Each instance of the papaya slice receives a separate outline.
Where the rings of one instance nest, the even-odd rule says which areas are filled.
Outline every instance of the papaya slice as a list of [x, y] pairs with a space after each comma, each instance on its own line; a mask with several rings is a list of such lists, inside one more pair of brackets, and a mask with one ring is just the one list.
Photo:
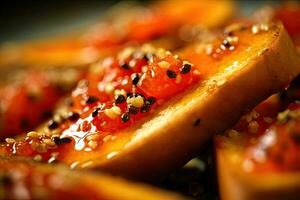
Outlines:
[[163, 43], [165, 48], [169, 49], [177, 47], [180, 42], [177, 36], [180, 29], [183, 25], [190, 25], [187, 30], [185, 27], [184, 34], [185, 35], [192, 31], [192, 25], [198, 24], [204, 27], [210, 28], [214, 28], [221, 25], [233, 15], [234, 6], [232, 2], [224, 0], [220, 1], [190, 1], [164, 1], [157, 3], [151, 4], [145, 7], [138, 5], [118, 6], [107, 13], [105, 18], [95, 25], [79, 33], [75, 33], [55, 38], [51, 38], [19, 44], [14, 44], [4, 45], [0, 53], [0, 65], [2, 69], [5, 66], [42, 66], [46, 67], [61, 66], [84, 66], [95, 61], [101, 57], [109, 55], [114, 53], [129, 43], [136, 44], [157, 40], [153, 43]]
[[[42, 160], [50, 162], [56, 160], [66, 164], [73, 168], [96, 168], [136, 179], [151, 179], [166, 173], [171, 170], [182, 165], [194, 156], [201, 148], [202, 144], [212, 137], [213, 133], [220, 132], [224, 130], [234, 123], [245, 110], [250, 108], [260, 101], [289, 83], [300, 71], [299, 57], [288, 35], [280, 23], [251, 25], [250, 27], [242, 26], [207, 44], [196, 44], [173, 54], [162, 49], [156, 49], [147, 45], [138, 49], [126, 48], [115, 57], [106, 59], [98, 65], [94, 66], [92, 72], [86, 80], [80, 81], [77, 88], [72, 92], [72, 106], [60, 108], [61, 112], [56, 113], [61, 117], [58, 122], [55, 118], [36, 132], [30, 132], [23, 139], [17, 140], [8, 137], [0, 149], [1, 154], [33, 157], [42, 156]], [[54, 159], [51, 155], [54, 151], [59, 153]]]
[[299, 192], [300, 184], [299, 179], [300, 159], [299, 155], [300, 151], [299, 134], [299, 116], [295, 113], [299, 113], [299, 103], [294, 103], [295, 99], [299, 99], [299, 84], [297, 88], [292, 87], [283, 94], [273, 96], [263, 102], [252, 111], [243, 117], [235, 127], [227, 131], [224, 136], [217, 136], [215, 140], [220, 191], [222, 199], [300, 199]]
[[[300, 147], [298, 138], [299, 116], [293, 114], [299, 112], [299, 106], [297, 102], [300, 98], [300, 92], [299, 75], [290, 85], [288, 89], [270, 97], [258, 105], [254, 110], [243, 116], [237, 124], [231, 129], [225, 132], [225, 136], [215, 136], [215, 143], [220, 193], [222, 199], [299, 199], [300, 181], [299, 183]], [[299, 52], [299, 38], [300, 24], [297, 17], [300, 13], [300, 4], [296, 2], [288, 2], [276, 8], [268, 8], [269, 12], [264, 11], [260, 11], [264, 18], [268, 19], [273, 18], [280, 19], [290, 35]], [[266, 17], [266, 13], [272, 14]]]
[[142, 184], [133, 183], [123, 179], [102, 174], [88, 173], [73, 171], [62, 166], [54, 166], [42, 164], [38, 164], [33, 162], [27, 162], [20, 158], [16, 159], [8, 158], [0, 158], [0, 198], [3, 199], [88, 199], [111, 200], [130, 200], [135, 199], [156, 200], [180, 200], [187, 199], [179, 195]]
[[76, 85], [77, 81], [84, 77], [84, 72], [74, 69], [60, 68], [62, 69], [49, 69], [44, 71], [40, 70], [16, 70], [3, 77], [0, 86], [0, 137], [2, 140], [6, 137], [12, 137], [19, 134], [24, 133], [33, 129], [53, 116], [52, 113], [55, 108], [57, 103], [70, 92], [71, 92]]

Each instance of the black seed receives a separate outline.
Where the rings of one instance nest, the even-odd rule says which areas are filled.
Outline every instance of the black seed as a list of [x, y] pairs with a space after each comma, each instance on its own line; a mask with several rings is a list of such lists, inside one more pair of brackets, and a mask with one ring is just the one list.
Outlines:
[[87, 100], [86, 101], [87, 104], [91, 104], [97, 102], [99, 99], [97, 97], [93, 96], [89, 96]]
[[144, 100], [147, 98], [142, 94], [138, 94], [140, 93], [132, 95], [135, 97], [141, 96], [143, 99]]
[[122, 123], [123, 121], [124, 123], [130, 120], [130, 115], [127, 111], [125, 114], [124, 112], [121, 116]]
[[196, 126], [198, 126], [200, 124], [201, 120], [199, 117], [198, 119], [196, 119], [193, 125]]
[[145, 113], [149, 111], [150, 109], [150, 105], [148, 104], [146, 104], [142, 106], [141, 109], [141, 113]]
[[127, 93], [127, 97], [133, 97], [133, 93], [129, 92]]
[[101, 108], [96, 108], [92, 113], [92, 117], [96, 117], [97, 116], [100, 109]]
[[53, 140], [56, 145], [59, 145], [69, 143], [71, 142], [71, 139], [69, 138], [64, 138], [54, 137]]
[[134, 115], [138, 114], [139, 110], [140, 109], [133, 106], [130, 106], [128, 109], [129, 113], [134, 114]]
[[52, 130], [53, 129], [54, 129], [58, 128], [59, 124], [55, 121], [54, 120], [50, 120], [48, 123], [48, 128]]
[[71, 121], [77, 121], [79, 119], [80, 115], [78, 113], [70, 112], [68, 115], [68, 119]]
[[137, 85], [139, 81], [140, 77], [139, 76], [137, 73], [133, 73], [131, 76], [132, 82], [133, 85]]
[[117, 97], [116, 95], [115, 102], [116, 104], [120, 104], [126, 101], [126, 98], [122, 95], [118, 95]]
[[120, 67], [122, 67], [124, 69], [129, 70], [130, 68], [130, 67], [126, 62], [122, 61], [119, 62]]
[[146, 102], [147, 103], [149, 103], [151, 105], [155, 103], [156, 102], [156, 98], [152, 97], [149, 97]]
[[230, 42], [226, 39], [223, 40], [223, 45], [227, 48], [231, 47], [231, 46]]
[[183, 65], [180, 70], [181, 74], [185, 74], [189, 73], [191, 69], [191, 65], [186, 63], [186, 64]]
[[177, 76], [177, 75], [174, 71], [170, 70], [167, 70], [167, 76], [170, 78], [176, 78]]
[[28, 128], [30, 124], [29, 120], [25, 118], [23, 118], [22, 120], [21, 118], [20, 125], [22, 129], [24, 129]]
[[71, 139], [69, 138], [61, 138], [60, 140], [62, 144], [66, 143], [70, 143], [71, 141]]

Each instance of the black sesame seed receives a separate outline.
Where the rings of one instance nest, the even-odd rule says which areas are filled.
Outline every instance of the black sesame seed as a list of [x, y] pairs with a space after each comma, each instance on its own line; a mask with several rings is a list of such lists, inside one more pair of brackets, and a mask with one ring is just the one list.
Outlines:
[[226, 48], [230, 48], [231, 46], [230, 42], [226, 39], [223, 40], [223, 44]]
[[119, 95], [115, 97], [115, 102], [116, 104], [120, 104], [126, 101], [126, 99], [123, 95]]
[[142, 94], [138, 93], [133, 95], [135, 97], [141, 96], [143, 99], [144, 100], [147, 98]]
[[97, 97], [93, 96], [89, 96], [87, 100], [86, 101], [87, 104], [91, 104], [97, 102], [99, 99]]
[[133, 97], [133, 93], [129, 92], [127, 93], [127, 97]]
[[100, 109], [101, 108], [96, 108], [92, 113], [92, 117], [96, 117], [97, 116]]
[[129, 113], [134, 114], [134, 115], [138, 114], [139, 110], [139, 108], [132, 106], [131, 105], [128, 109]]
[[180, 70], [181, 74], [185, 74], [189, 73], [191, 69], [191, 65], [186, 63], [186, 64], [183, 65]]
[[58, 128], [59, 124], [55, 121], [54, 120], [50, 120], [48, 123], [48, 128], [52, 130], [53, 129], [54, 129]]
[[147, 103], [151, 105], [155, 103], [156, 102], [156, 98], [152, 97], [149, 97], [146, 102]]
[[177, 76], [177, 75], [174, 71], [170, 70], [167, 70], [167, 76], [170, 78], [176, 78]]
[[126, 70], [129, 70], [130, 68], [130, 67], [126, 62], [122, 61], [119, 62], [120, 67], [121, 67]]
[[68, 115], [68, 119], [71, 121], [77, 121], [79, 119], [80, 115], [78, 113], [70, 112]]
[[130, 113], [126, 112], [122, 114], [121, 117], [122, 122], [124, 122], [124, 123], [130, 120]]
[[150, 109], [150, 105], [148, 104], [146, 104], [142, 106], [140, 111], [142, 112], [140, 113], [145, 113], [149, 111]]
[[198, 119], [196, 119], [193, 125], [196, 126], [198, 126], [200, 124], [201, 120], [199, 117]]
[[131, 76], [132, 82], [133, 85], [137, 85], [140, 79], [139, 75], [137, 73], [133, 73]]
[[66, 143], [70, 143], [71, 141], [71, 139], [69, 138], [61, 138], [60, 140], [62, 144]]
[[64, 138], [54, 137], [53, 140], [56, 145], [59, 145], [69, 143], [71, 142], [71, 139], [69, 138]]

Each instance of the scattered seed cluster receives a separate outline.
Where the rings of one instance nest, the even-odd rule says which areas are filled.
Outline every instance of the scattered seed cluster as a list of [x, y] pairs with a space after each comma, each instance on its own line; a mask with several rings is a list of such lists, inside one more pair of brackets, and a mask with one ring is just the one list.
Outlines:
[[[170, 80], [170, 84], [180, 85], [182, 81], [182, 76], [190, 74], [194, 71], [193, 65], [187, 61], [181, 61], [177, 55], [172, 55], [170, 52], [163, 49], [156, 49], [147, 44], [139, 48], [134, 48], [130, 47], [123, 50], [114, 58], [108, 58], [99, 64], [92, 65], [91, 74], [84, 80], [79, 81], [77, 87], [72, 93], [72, 97], [67, 110], [57, 112], [49, 122], [43, 131], [35, 132], [28, 132], [26, 143], [35, 153], [33, 159], [37, 161], [48, 160], [48, 162], [54, 162], [59, 154], [55, 151], [62, 145], [67, 144], [73, 141], [77, 142], [74, 135], [82, 134], [87, 149], [95, 150], [104, 142], [108, 142], [115, 139], [117, 136], [111, 133], [127, 127], [150, 112], [151, 108], [159, 104], [163, 99], [148, 94], [143, 89], [141, 83], [145, 80], [145, 76], [150, 74], [152, 78], [156, 76], [159, 71], [162, 80]], [[11, 147], [19, 142], [7, 137], [6, 142]], [[44, 156], [50, 152], [55, 153], [55, 156], [52, 155]], [[180, 64], [178, 67], [174, 63]], [[192, 76], [200, 76], [198, 74]]]

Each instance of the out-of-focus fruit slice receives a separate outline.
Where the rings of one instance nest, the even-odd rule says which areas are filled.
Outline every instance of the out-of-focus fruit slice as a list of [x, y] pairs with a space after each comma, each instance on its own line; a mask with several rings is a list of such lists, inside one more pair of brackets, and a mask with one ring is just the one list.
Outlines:
[[186, 198], [173, 193], [164, 191], [145, 185], [131, 182], [115, 177], [108, 176], [103, 174], [97, 174], [81, 172], [67, 169], [62, 166], [58, 166], [39, 164], [32, 162], [26, 162], [22, 159], [2, 158], [0, 160], [0, 199], [65, 199], [88, 199], [111, 200], [131, 200], [135, 199], [156, 200], [182, 200]]

